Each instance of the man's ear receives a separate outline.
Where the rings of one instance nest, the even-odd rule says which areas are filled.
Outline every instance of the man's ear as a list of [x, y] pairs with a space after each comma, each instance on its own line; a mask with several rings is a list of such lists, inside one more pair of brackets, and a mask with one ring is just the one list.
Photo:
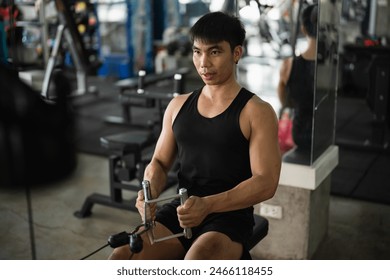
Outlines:
[[236, 65], [242, 56], [243, 52], [243, 47], [241, 45], [237, 45], [239, 46], [236, 46], [233, 52], [235, 64], [236, 62]]

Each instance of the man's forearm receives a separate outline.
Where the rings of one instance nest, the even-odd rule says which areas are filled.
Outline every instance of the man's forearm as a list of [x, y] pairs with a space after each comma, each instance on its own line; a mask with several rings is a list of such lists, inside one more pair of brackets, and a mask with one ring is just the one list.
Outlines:
[[234, 188], [228, 191], [218, 194], [209, 196], [204, 198], [209, 206], [208, 209], [210, 213], [215, 212], [223, 212], [236, 210], [252, 206], [258, 203], [268, 199], [272, 197], [276, 190], [277, 184], [274, 179], [269, 178], [267, 179], [261, 176], [255, 176], [243, 182]]
[[153, 198], [157, 198], [165, 188], [167, 180], [167, 172], [157, 160], [153, 159], [152, 160], [147, 166], [145, 169], [144, 176], [144, 180], [148, 180], [150, 183], [151, 189], [151, 193]]

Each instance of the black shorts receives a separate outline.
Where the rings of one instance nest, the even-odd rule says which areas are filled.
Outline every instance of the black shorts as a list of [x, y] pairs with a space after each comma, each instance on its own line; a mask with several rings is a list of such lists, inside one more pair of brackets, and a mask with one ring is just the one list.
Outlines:
[[[244, 248], [246, 247], [246, 243], [252, 234], [254, 222], [253, 217], [253, 208], [252, 212], [248, 211], [234, 211], [222, 213], [214, 213], [209, 215], [199, 226], [192, 228], [192, 238], [188, 239], [182, 237], [178, 238], [187, 252], [195, 239], [206, 232], [214, 231], [222, 233], [228, 236], [233, 241], [243, 244]], [[171, 202], [164, 205], [156, 212], [156, 222], [160, 223], [166, 227], [174, 234], [183, 232], [178, 220], [176, 208], [180, 205], [180, 199], [176, 199]]]

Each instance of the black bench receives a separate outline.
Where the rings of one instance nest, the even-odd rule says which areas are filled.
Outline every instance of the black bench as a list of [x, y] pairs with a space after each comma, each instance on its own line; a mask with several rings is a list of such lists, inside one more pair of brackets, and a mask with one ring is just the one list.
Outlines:
[[156, 140], [155, 136], [153, 131], [145, 130], [139, 130], [101, 137], [100, 142], [102, 146], [110, 150], [111, 154], [109, 157], [110, 196], [94, 193], [87, 197], [80, 211], [75, 212], [76, 217], [82, 218], [92, 215], [91, 209], [95, 203], [107, 206], [135, 211], [137, 211], [135, 207], [135, 200], [127, 201], [123, 201], [122, 191], [127, 190], [137, 192], [142, 188], [140, 184], [142, 180], [145, 161], [143, 154], [144, 150], [153, 146]]
[[[178, 69], [165, 71], [162, 73], [156, 73], [148, 74], [144, 71], [140, 70], [137, 77], [129, 78], [121, 80], [115, 83], [115, 85], [119, 90], [119, 98], [122, 108], [122, 117], [114, 116], [110, 116], [105, 119], [106, 122], [116, 124], [121, 124], [133, 126], [141, 126], [133, 123], [130, 108], [134, 107], [153, 108], [157, 107], [159, 116], [158, 124], [161, 125], [164, 110], [163, 101], [170, 101], [175, 95], [185, 93], [185, 81], [186, 75], [190, 72], [189, 68], [184, 67]], [[173, 92], [165, 92], [153, 90], [146, 90], [147, 87], [151, 85], [156, 85], [158, 82], [173, 79]], [[149, 122], [145, 127], [152, 127]], [[140, 125], [144, 127], [146, 125]]]
[[254, 248], [268, 233], [269, 223], [267, 219], [263, 217], [256, 214], [254, 214], [255, 225], [254, 226], [252, 235], [248, 243], [248, 249], [250, 250]]
[[131, 90], [143, 89], [148, 86], [152, 85], [164, 80], [168, 80], [174, 78], [175, 74], [185, 75], [189, 73], [189, 68], [184, 67], [179, 69], [169, 70], [165, 71], [161, 73], [153, 73], [145, 75], [140, 75], [137, 77], [129, 78], [121, 80], [115, 83], [115, 86], [119, 88], [120, 94], [124, 94], [126, 91]]

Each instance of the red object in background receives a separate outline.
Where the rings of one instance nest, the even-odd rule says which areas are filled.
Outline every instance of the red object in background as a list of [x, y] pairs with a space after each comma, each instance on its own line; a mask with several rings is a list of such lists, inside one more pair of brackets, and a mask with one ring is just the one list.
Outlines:
[[292, 120], [291, 111], [289, 108], [285, 108], [279, 120], [278, 135], [279, 144], [282, 155], [291, 149], [295, 146], [292, 135], [292, 131], [293, 125]]
[[377, 40], [369, 39], [364, 39], [363, 44], [365, 44], [363, 45], [367, 47], [374, 46], [379, 46], [380, 44], [381, 43]]

